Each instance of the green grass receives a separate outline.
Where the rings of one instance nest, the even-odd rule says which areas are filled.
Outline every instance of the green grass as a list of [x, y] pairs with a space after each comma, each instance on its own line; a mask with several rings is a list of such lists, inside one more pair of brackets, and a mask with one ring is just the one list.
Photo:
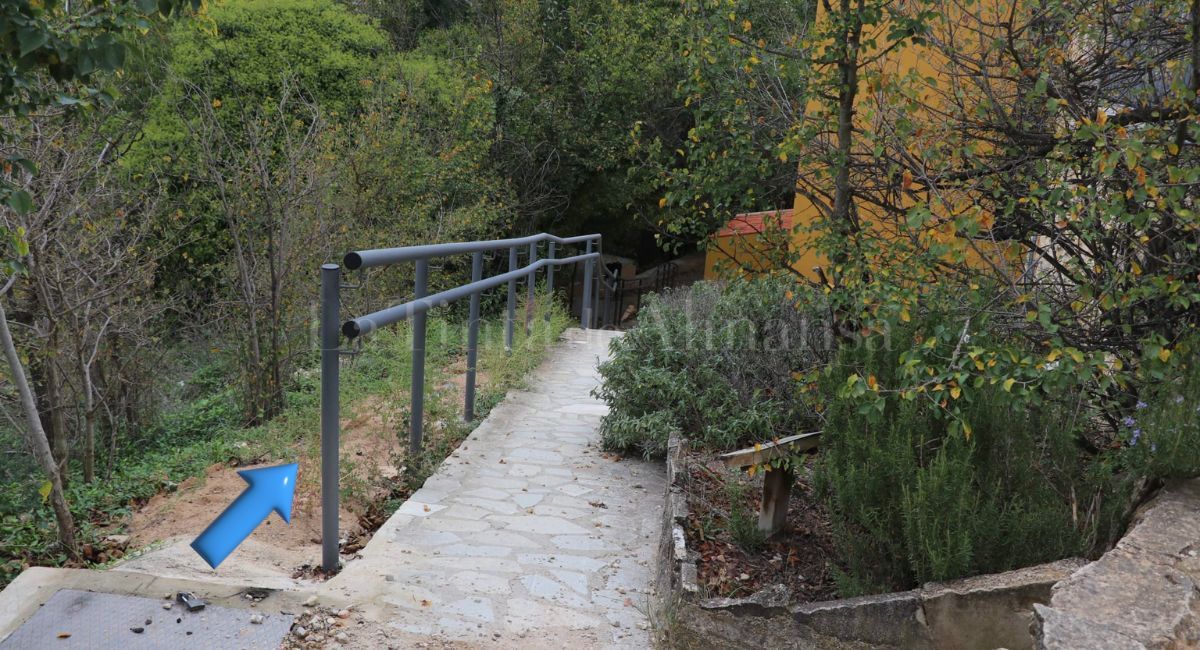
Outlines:
[[[319, 457], [320, 376], [312, 365], [298, 370], [287, 393], [285, 412], [265, 425], [248, 428], [238, 426], [240, 414], [233, 389], [227, 387], [190, 402], [161, 418], [155, 428], [132, 444], [127, 440], [110, 479], [84, 484], [80, 476], [73, 476], [68, 496], [79, 525], [81, 543], [95, 542], [105, 531], [112, 532], [149, 498], [203, 472], [214, 463], [247, 464], [257, 462], [294, 461], [300, 449], [313, 458]], [[510, 389], [519, 386], [528, 372], [537, 366], [569, 321], [561, 308], [544, 298], [538, 300], [532, 333], [526, 336], [521, 320], [525, 311], [519, 311], [512, 354], [505, 354], [503, 321], [497, 317], [481, 320], [479, 367], [489, 382], [477, 395], [474, 423], [461, 422], [462, 406], [457, 397], [439, 389], [449, 376], [445, 368], [465, 353], [467, 330], [465, 323], [431, 316], [427, 331], [425, 447], [420, 459], [406, 459], [405, 485], [419, 485]], [[0, 483], [0, 549], [0, 588], [29, 565], [62, 566], [68, 559], [56, 547], [53, 513], [38, 494], [37, 479]], [[360, 400], [382, 396], [393, 402], [406, 403], [411, 387], [411, 332], [407, 323], [374, 334], [365, 341], [360, 354], [342, 368], [340, 392], [344, 419]], [[342, 487], [345, 498], [362, 498], [367, 486], [351, 484]], [[404, 490], [393, 490], [394, 497], [378, 506], [389, 515]], [[397, 434], [407, 440], [406, 422], [390, 422]], [[429, 425], [442, 421], [441, 429]]]

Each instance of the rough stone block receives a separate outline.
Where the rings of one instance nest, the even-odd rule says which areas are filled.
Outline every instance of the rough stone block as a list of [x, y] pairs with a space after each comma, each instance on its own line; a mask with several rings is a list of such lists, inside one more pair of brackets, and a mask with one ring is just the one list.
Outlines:
[[1106, 554], [1099, 560], [1078, 571], [1055, 587], [1050, 605], [1054, 608], [1085, 620], [1108, 626], [1150, 647], [1195, 646], [1200, 640], [1200, 622], [1196, 619], [1194, 608], [1200, 607], [1196, 583], [1185, 574], [1160, 563], [1161, 557], [1153, 554], [1134, 554], [1125, 549], [1118, 548]]
[[1036, 648], [1047, 650], [1146, 650], [1146, 646], [1135, 640], [1126, 636], [1114, 627], [1075, 616], [1043, 605], [1035, 605], [1035, 634]]

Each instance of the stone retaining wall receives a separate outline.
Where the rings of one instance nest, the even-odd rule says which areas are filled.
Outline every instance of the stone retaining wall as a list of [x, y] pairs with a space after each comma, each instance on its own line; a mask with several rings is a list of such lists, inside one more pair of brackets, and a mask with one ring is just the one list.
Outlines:
[[786, 589], [767, 589], [742, 599], [704, 598], [697, 580], [696, 555], [687, 548], [684, 526], [689, 511], [683, 481], [686, 470], [681, 440], [672, 438], [667, 458], [668, 483], [659, 561], [659, 594], [667, 594], [661, 618], [670, 626], [673, 644], [678, 647], [768, 649], [783, 648], [848, 649], [899, 648], [957, 650], [1006, 648], [1010, 650], [1033, 649], [1034, 606], [1050, 602], [1052, 586], [1086, 565], [1083, 560], [1071, 559], [999, 574], [980, 576], [944, 583], [932, 583], [911, 591], [815, 603], [790, 604]]
[[1035, 605], [1037, 648], [1047, 650], [1088, 649], [1161, 649], [1200, 647], [1200, 478], [1168, 486], [1136, 513], [1127, 533], [1111, 551], [1057, 584], [1053, 589], [1049, 605]]

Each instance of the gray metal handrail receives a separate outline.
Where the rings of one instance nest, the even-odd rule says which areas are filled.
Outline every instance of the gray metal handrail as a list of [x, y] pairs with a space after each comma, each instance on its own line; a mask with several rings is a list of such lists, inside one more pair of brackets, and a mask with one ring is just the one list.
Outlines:
[[[601, 235], [595, 234], [563, 238], [544, 233], [520, 238], [438, 244], [357, 251], [346, 254], [342, 264], [350, 271], [414, 262], [414, 299], [340, 323], [340, 290], [351, 286], [342, 284], [342, 266], [327, 263], [321, 267], [321, 333], [322, 567], [328, 574], [338, 569], [340, 395], [341, 335], [352, 341], [386, 326], [405, 320], [412, 321], [412, 382], [410, 432], [410, 453], [414, 456], [421, 451], [424, 397], [426, 325], [428, 310], [469, 296], [467, 371], [464, 400], [464, 420], [474, 419], [480, 301], [482, 291], [508, 284], [505, 326], [505, 349], [512, 351], [517, 281], [525, 277], [530, 306], [533, 300], [537, 270], [547, 269], [547, 286], [553, 292], [555, 267], [583, 262], [584, 270], [581, 328], [593, 328], [601, 291], [599, 286], [593, 294], [593, 268], [602, 257]], [[430, 259], [465, 254], [472, 254], [472, 277], [469, 283], [426, 296]], [[509, 271], [483, 279], [483, 252], [508, 249]], [[583, 254], [556, 259], [556, 245], [580, 245], [586, 246]], [[612, 275], [602, 262], [595, 280], [607, 288], [606, 277]], [[528, 247], [529, 264], [518, 269], [518, 249]], [[538, 260], [538, 243], [547, 242], [547, 257]], [[527, 311], [525, 321], [526, 334], [531, 332], [532, 310]]]
[[427, 312], [435, 307], [444, 306], [459, 299], [520, 279], [548, 266], [558, 266], [600, 259], [600, 253], [590, 253], [566, 258], [546, 259], [538, 260], [519, 269], [476, 281], [421, 298], [387, 308], [344, 322], [342, 326], [342, 334], [351, 339], [368, 334], [376, 330]]
[[343, 262], [347, 269], [353, 270], [392, 265], [404, 262], [480, 252], [485, 252], [526, 246], [546, 241], [564, 245], [578, 244], [592, 241], [599, 242], [601, 234], [591, 234], [564, 238], [546, 233], [517, 238], [409, 246], [405, 247], [365, 250], [346, 253]]

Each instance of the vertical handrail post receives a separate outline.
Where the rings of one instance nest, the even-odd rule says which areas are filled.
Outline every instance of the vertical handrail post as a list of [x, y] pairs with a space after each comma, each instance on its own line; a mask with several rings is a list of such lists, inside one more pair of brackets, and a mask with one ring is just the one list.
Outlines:
[[[535, 302], [536, 269], [531, 269], [527, 277], [527, 304], [525, 318], [525, 333], [527, 337], [532, 333], [532, 324]], [[529, 257], [528, 264], [533, 265], [537, 260], [537, 242], [529, 243]]]
[[[412, 316], [412, 351], [410, 457], [414, 463], [422, 448], [423, 402], [424, 392], [427, 316], [429, 312], [422, 310]], [[415, 262], [414, 293], [414, 300], [425, 297], [427, 293], [428, 275], [428, 259], [420, 259]]]
[[593, 296], [594, 303], [592, 311], [592, 320], [591, 327], [595, 328], [599, 320], [599, 314], [601, 305], [600, 300], [604, 285], [604, 276], [607, 270], [604, 261], [602, 251], [602, 246], [598, 246], [599, 258], [596, 262], [597, 267], [595, 277], [597, 284], [596, 290]]
[[[547, 288], [551, 303], [546, 310], [544, 318], [548, 322], [551, 318], [552, 308], [554, 297], [554, 277], [555, 265], [551, 264], [547, 266]], [[555, 248], [556, 244], [553, 240], [548, 243], [548, 260], [555, 260]]]
[[322, 566], [327, 575], [336, 572], [339, 567], [339, 445], [340, 423], [339, 385], [340, 375], [340, 290], [341, 274], [339, 264], [324, 264], [321, 268], [321, 318], [320, 327], [321, 361], [321, 439]]
[[[599, 276], [600, 291], [602, 291], [603, 298], [602, 307], [599, 311], [601, 315], [600, 319], [600, 327], [603, 328], [612, 323], [610, 320], [610, 301], [612, 297], [613, 287], [609, 285], [608, 270], [601, 258], [601, 272]], [[620, 310], [620, 306], [618, 303], [614, 311], [614, 320], [619, 317], [615, 312]], [[615, 278], [612, 281], [614, 285], [618, 282]]]
[[[592, 319], [592, 296], [591, 298], [592, 286], [593, 261], [591, 258], [584, 260], [583, 294], [581, 304], [581, 328], [586, 330], [591, 327]], [[591, 255], [593, 249], [593, 244], [591, 240], [587, 240], [585, 254]]]
[[[516, 278], [509, 280], [507, 287], [507, 303], [505, 327], [505, 349], [506, 353], [511, 354], [513, 346], [513, 330], [515, 318]], [[509, 272], [517, 271], [518, 262], [518, 254], [516, 246], [509, 247]]]
[[[481, 293], [477, 291], [471, 294], [468, 319], [467, 366], [465, 390], [464, 421], [472, 421], [474, 417], [475, 389], [478, 351], [478, 337]], [[482, 278], [482, 252], [477, 252], [472, 254], [472, 282], [479, 282]]]

